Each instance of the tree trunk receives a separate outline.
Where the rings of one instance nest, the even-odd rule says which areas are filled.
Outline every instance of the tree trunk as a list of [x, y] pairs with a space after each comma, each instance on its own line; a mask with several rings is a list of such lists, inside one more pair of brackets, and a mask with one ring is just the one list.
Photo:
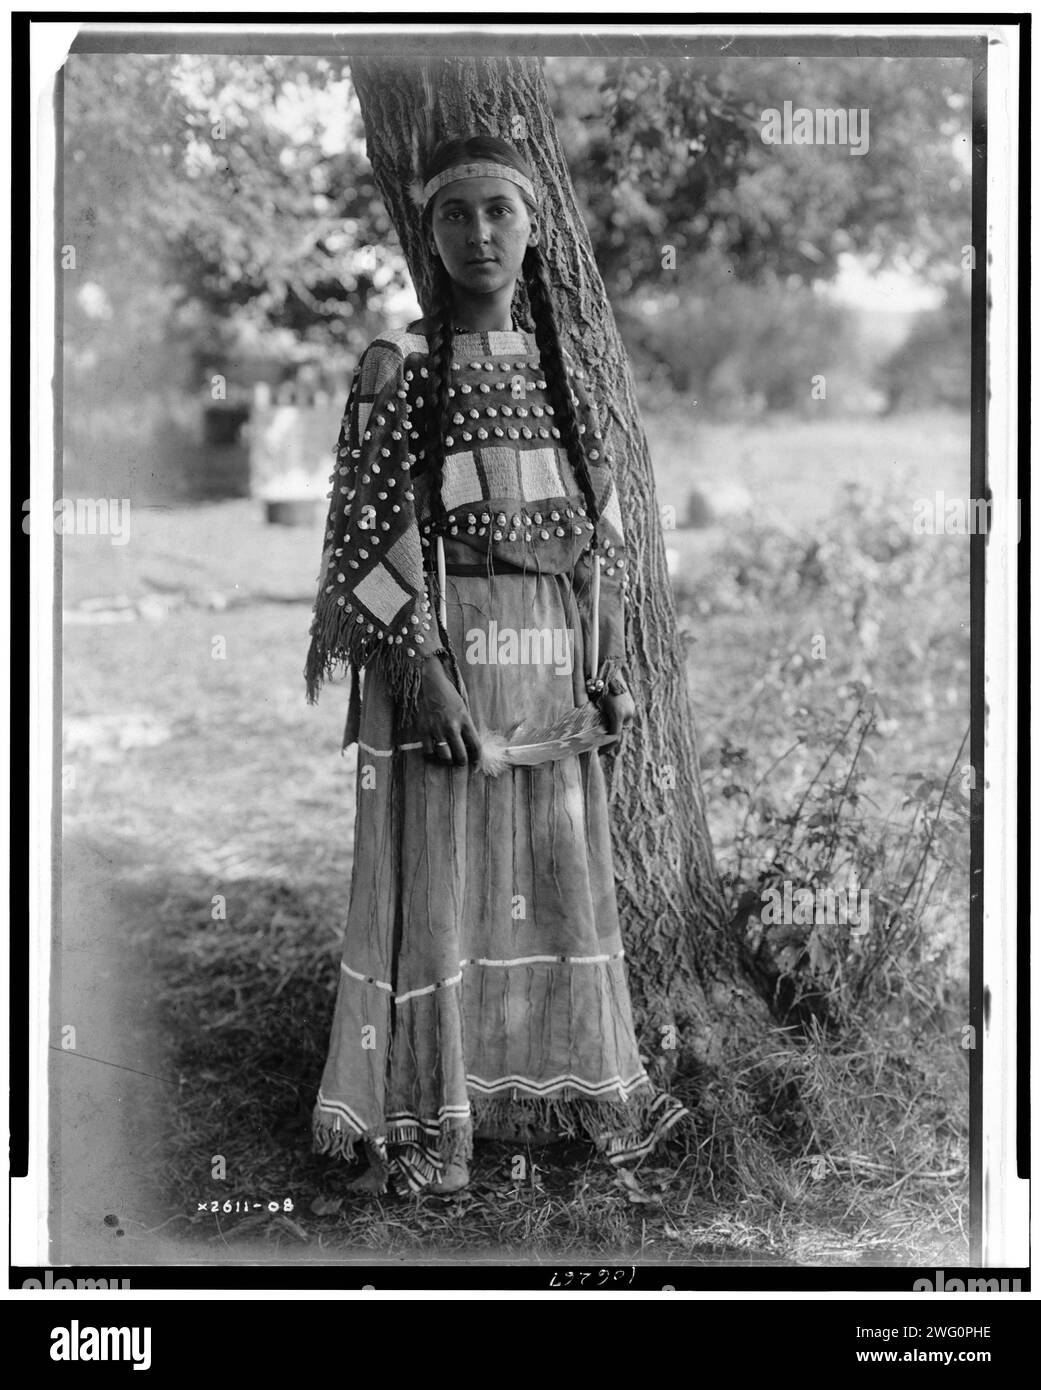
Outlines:
[[562, 335], [592, 380], [617, 474], [630, 558], [629, 667], [638, 714], [610, 769], [615, 868], [631, 990], [644, 1049], [665, 1061], [675, 1038], [675, 1057], [712, 1066], [763, 1029], [767, 1015], [761, 1000], [744, 980], [706, 823], [682, 638], [677, 630], [650, 457], [637, 406], [634, 383], [556, 132], [540, 61], [524, 59], [393, 60], [354, 58], [350, 65], [364, 118], [369, 159], [420, 295], [428, 282], [429, 263], [410, 186], [419, 181], [422, 153], [442, 138], [487, 132], [509, 140], [526, 156], [542, 185], [545, 223], [543, 245], [556, 293]]

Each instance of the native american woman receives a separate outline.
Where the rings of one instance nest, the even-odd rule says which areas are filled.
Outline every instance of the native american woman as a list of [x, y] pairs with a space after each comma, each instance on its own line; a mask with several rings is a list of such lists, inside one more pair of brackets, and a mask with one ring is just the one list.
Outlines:
[[[561, 342], [540, 236], [545, 215], [533, 171], [511, 145], [487, 136], [440, 145], [425, 167], [420, 201], [435, 276], [424, 319], [374, 339], [357, 364], [339, 439], [307, 670], [309, 696], [337, 668], [351, 673], [346, 742], [359, 745], [353, 876], [331, 1040], [313, 1119], [317, 1150], [351, 1158], [361, 1140], [377, 1187], [448, 1192], [466, 1185], [474, 1137], [584, 1136], [614, 1164], [639, 1160], [687, 1112], [650, 1083], [634, 1032], [614, 886], [606, 785], [596, 741], [624, 734], [634, 709], [625, 678], [628, 563], [613, 460], [584, 374]], [[531, 332], [513, 319], [517, 281], [525, 288]]]

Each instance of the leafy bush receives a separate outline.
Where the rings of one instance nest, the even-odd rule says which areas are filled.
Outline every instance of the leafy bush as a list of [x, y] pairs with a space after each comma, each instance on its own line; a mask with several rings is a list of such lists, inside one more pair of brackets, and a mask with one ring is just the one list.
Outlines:
[[[826, 1025], [847, 1024], [865, 1011], [891, 1010], [898, 1022], [913, 1002], [918, 1017], [944, 1013], [962, 994], [949, 967], [955, 943], [937, 928], [936, 916], [954, 905], [952, 888], [967, 886], [964, 874], [969, 805], [957, 776], [964, 740], [944, 778], [919, 769], [905, 774], [899, 803], [885, 810], [868, 791], [878, 723], [877, 703], [858, 681], [849, 690], [854, 711], [847, 719], [825, 720], [805, 709], [797, 710], [791, 748], [758, 777], [749, 765], [748, 749], [730, 744], [721, 753], [731, 778], [723, 788], [723, 797], [738, 799], [744, 810], [727, 875], [738, 905], [737, 917], [745, 958], [782, 1022], [806, 1022], [811, 1016]], [[774, 773], [796, 749], [813, 750], [817, 759], [813, 776], [794, 794], [779, 788]]]
[[[782, 1023], [838, 1029], [871, 1019], [935, 1024], [962, 1008], [968, 915], [968, 826], [973, 804], [972, 778], [964, 769], [968, 691], [967, 642], [953, 614], [966, 576], [968, 548], [917, 536], [884, 499], [859, 485], [848, 489], [835, 513], [814, 533], [797, 534], [747, 519], [731, 526], [703, 576], [675, 582], [681, 626], [698, 635], [708, 622], [727, 628], [740, 662], [720, 737], [706, 739], [703, 770], [716, 846], [732, 897], [734, 924], [747, 966]], [[833, 892], [844, 903], [848, 891], [865, 910], [858, 920], [823, 920]], [[937, 686], [956, 695], [945, 709], [937, 698]]]

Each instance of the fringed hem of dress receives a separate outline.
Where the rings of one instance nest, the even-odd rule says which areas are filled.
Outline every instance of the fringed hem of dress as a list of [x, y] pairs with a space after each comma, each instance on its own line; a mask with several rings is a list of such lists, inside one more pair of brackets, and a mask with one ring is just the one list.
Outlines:
[[638, 1163], [663, 1144], [681, 1121], [691, 1122], [690, 1112], [668, 1092], [656, 1091], [648, 1080], [629, 1101], [591, 1097], [574, 1088], [565, 1088], [554, 1096], [533, 1096], [514, 1086], [498, 1095], [472, 1097], [468, 1114], [435, 1119], [405, 1116], [387, 1120], [384, 1134], [351, 1127], [342, 1114], [318, 1100], [313, 1113], [314, 1152], [351, 1161], [358, 1157], [357, 1146], [360, 1140], [371, 1164], [382, 1178], [381, 1191], [390, 1186], [400, 1195], [419, 1193], [428, 1185], [439, 1181], [450, 1163], [471, 1158], [474, 1138], [494, 1138], [522, 1143], [551, 1138], [587, 1140], [614, 1167]]

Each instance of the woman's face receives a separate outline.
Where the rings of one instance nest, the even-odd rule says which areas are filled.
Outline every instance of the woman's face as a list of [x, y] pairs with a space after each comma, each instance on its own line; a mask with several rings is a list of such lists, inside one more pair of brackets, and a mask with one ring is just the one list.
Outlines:
[[453, 282], [471, 295], [489, 295], [513, 286], [519, 276], [526, 248], [537, 243], [538, 234], [537, 223], [516, 186], [507, 180], [491, 177], [474, 177], [449, 184], [436, 195], [432, 213], [431, 228], [434, 247]]

